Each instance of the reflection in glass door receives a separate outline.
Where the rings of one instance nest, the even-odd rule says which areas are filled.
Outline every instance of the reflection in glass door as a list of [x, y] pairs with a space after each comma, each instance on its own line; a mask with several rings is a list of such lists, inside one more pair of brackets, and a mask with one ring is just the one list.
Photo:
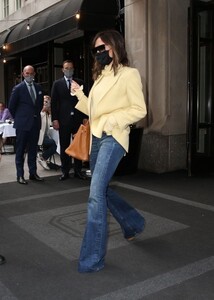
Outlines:
[[214, 30], [214, 5], [213, 1], [204, 2], [202, 1], [193, 0], [191, 3], [189, 26], [190, 30], [189, 39], [189, 59], [190, 63], [189, 68], [189, 101], [188, 144], [188, 169], [189, 173], [201, 171], [214, 171], [214, 95], [213, 91], [214, 83]]

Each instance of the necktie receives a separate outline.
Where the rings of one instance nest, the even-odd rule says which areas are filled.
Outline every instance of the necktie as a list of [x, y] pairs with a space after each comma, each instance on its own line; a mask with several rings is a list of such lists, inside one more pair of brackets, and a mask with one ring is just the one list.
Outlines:
[[30, 90], [30, 94], [33, 102], [35, 105], [35, 100], [36, 100], [34, 92], [32, 86], [32, 84], [29, 84]]
[[68, 81], [68, 88], [70, 92], [71, 87], [71, 83], [70, 79], [66, 80]]

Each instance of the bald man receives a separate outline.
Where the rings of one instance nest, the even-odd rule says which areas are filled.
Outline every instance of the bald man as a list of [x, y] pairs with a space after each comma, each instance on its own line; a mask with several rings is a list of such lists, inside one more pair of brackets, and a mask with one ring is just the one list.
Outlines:
[[27, 160], [29, 171], [29, 179], [36, 181], [44, 181], [37, 173], [37, 166], [36, 162], [37, 152], [37, 146], [41, 124], [41, 118], [40, 113], [42, 109], [43, 105], [43, 93], [40, 85], [34, 82], [35, 72], [34, 67], [30, 65], [24, 66], [23, 73], [22, 73], [24, 80], [19, 84], [14, 87], [11, 94], [9, 102], [9, 109], [13, 117], [14, 121], [14, 127], [16, 130], [16, 156], [15, 158], [17, 174], [17, 183], [25, 185], [28, 183], [24, 176], [24, 162], [25, 154], [27, 151]]

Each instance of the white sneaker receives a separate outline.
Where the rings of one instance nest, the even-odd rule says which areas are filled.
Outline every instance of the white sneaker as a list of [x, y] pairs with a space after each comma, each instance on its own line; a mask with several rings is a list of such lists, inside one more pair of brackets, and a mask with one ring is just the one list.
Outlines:
[[47, 163], [43, 158], [41, 154], [39, 154], [38, 157], [38, 163], [46, 170], [50, 170], [49, 165], [48, 167]]
[[37, 159], [38, 159], [42, 160], [43, 158], [41, 153], [37, 153]]

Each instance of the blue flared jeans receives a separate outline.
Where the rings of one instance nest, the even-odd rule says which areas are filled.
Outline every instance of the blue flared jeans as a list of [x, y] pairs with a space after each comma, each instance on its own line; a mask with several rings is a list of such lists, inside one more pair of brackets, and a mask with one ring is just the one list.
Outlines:
[[111, 213], [120, 225], [125, 239], [134, 236], [142, 231], [144, 226], [144, 218], [139, 214], [137, 210], [124, 201], [118, 194], [109, 187], [109, 183], [120, 161], [126, 152], [123, 148], [114, 138], [103, 133], [101, 138], [92, 137], [92, 148], [90, 158], [90, 167], [92, 174], [88, 204], [87, 222], [84, 236], [81, 248], [78, 268], [79, 272], [92, 272], [101, 270], [104, 266], [104, 260], [106, 252], [108, 227], [107, 220], [107, 209], [109, 209]]

